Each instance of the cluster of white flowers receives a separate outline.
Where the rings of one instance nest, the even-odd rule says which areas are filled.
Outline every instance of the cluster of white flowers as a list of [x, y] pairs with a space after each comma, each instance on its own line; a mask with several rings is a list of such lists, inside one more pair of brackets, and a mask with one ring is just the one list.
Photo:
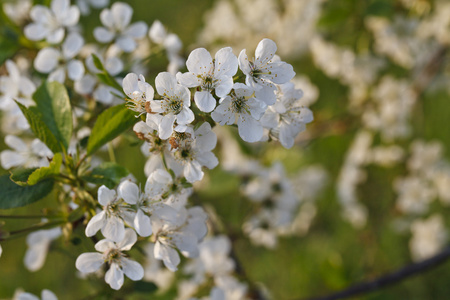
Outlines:
[[[237, 125], [239, 134], [244, 141], [255, 142], [263, 139], [264, 129], [268, 131], [268, 136], [279, 139], [286, 148], [292, 147], [296, 136], [305, 129], [305, 125], [313, 120], [312, 113], [308, 108], [302, 106], [299, 100], [302, 96], [302, 91], [295, 88], [293, 83], [289, 83], [295, 74], [291, 65], [281, 61], [275, 55], [277, 48], [274, 42], [264, 38], [257, 46], [254, 60], [247, 57], [246, 50], [242, 50], [238, 59], [229, 47], [220, 49], [213, 60], [209, 52], [203, 48], [193, 50], [186, 61], [188, 73], [177, 73], [176, 77], [167, 72], [159, 73], [155, 80], [156, 90], [159, 96], [155, 96], [154, 90], [142, 75], [128, 74], [123, 81], [124, 91], [129, 99], [129, 108], [140, 114], [147, 113], [147, 123], [146, 132], [155, 127], [161, 140], [167, 140], [180, 155], [174, 157], [195, 162], [197, 156], [204, 159], [196, 164], [213, 167], [217, 164], [211, 160], [213, 156], [204, 154], [215, 147], [202, 149], [203, 143], [194, 144], [191, 140], [181, 142], [179, 136], [184, 140], [188, 137], [196, 138], [189, 129], [195, 118], [191, 105], [191, 89], [195, 88], [193, 98], [197, 108], [202, 112], [211, 113], [212, 119], [222, 125]], [[234, 82], [233, 78], [239, 67], [245, 76], [245, 83]], [[197, 168], [186, 163], [185, 172]], [[202, 178], [192, 180], [185, 175], [191, 183]], [[139, 131], [138, 135], [142, 136], [144, 132]], [[194, 146], [200, 146], [199, 150]]]
[[130, 250], [137, 240], [137, 235], [144, 237], [150, 237], [154, 244], [154, 251], [150, 254], [155, 259], [162, 260], [167, 268], [176, 272], [180, 259], [177, 249], [186, 257], [198, 257], [198, 244], [206, 234], [206, 213], [199, 207], [194, 207], [187, 209], [174, 198], [178, 193], [182, 194], [183, 185], [174, 181], [169, 173], [162, 169], [158, 169], [149, 176], [144, 192], [141, 192], [138, 186], [129, 180], [125, 180], [118, 186], [117, 192], [102, 185], [98, 191], [98, 200], [104, 209], [91, 218], [86, 228], [86, 236], [93, 236], [100, 230], [105, 238], [95, 245], [95, 249], [101, 253], [85, 253], [79, 256], [76, 263], [77, 269], [84, 273], [96, 272], [104, 262], [108, 263], [110, 269], [105, 275], [105, 281], [114, 289], [120, 289], [124, 281], [124, 274], [132, 280], [141, 280], [144, 275], [144, 270], [140, 264], [125, 257], [122, 252]]

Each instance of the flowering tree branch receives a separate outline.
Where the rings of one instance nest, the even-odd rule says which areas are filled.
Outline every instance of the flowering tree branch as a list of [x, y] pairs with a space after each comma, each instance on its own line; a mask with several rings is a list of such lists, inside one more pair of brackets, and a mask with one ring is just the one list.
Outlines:
[[398, 270], [380, 277], [354, 285], [341, 291], [325, 296], [309, 298], [307, 300], [329, 300], [344, 299], [363, 294], [366, 294], [383, 288], [387, 286], [392, 285], [415, 275], [417, 275], [433, 268], [447, 261], [450, 257], [450, 247], [447, 247], [441, 252], [430, 258], [417, 263], [409, 264]]

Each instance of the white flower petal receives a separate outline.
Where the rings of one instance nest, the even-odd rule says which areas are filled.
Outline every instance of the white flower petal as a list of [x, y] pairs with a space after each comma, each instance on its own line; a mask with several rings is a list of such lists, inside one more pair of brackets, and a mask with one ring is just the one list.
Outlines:
[[86, 236], [89, 237], [94, 236], [104, 225], [106, 220], [105, 213], [106, 215], [105, 211], [101, 211], [100, 213], [96, 215], [92, 218], [91, 219], [87, 225], [85, 231]]
[[37, 55], [34, 61], [34, 66], [36, 70], [42, 73], [48, 73], [55, 69], [58, 63], [58, 59], [59, 59], [61, 55], [59, 51], [53, 48], [45, 48], [41, 50], [40, 50]]
[[40, 23], [31, 23], [24, 28], [24, 33], [26, 37], [30, 40], [34, 41], [38, 41], [44, 39], [48, 34], [49, 30]]
[[188, 181], [192, 183], [196, 181], [198, 181], [202, 179], [204, 174], [201, 168], [202, 166], [196, 161], [195, 160], [187, 162], [184, 168], [184, 175]]
[[85, 273], [91, 273], [97, 271], [101, 266], [104, 262], [102, 254], [93, 252], [91, 253], [84, 253], [79, 256], [76, 261], [76, 267], [80, 272]]
[[216, 101], [209, 91], [197, 91], [194, 96], [194, 100], [198, 108], [203, 112], [209, 112], [213, 111], [216, 106]]
[[72, 60], [68, 62], [67, 67], [68, 77], [72, 80], [79, 80], [83, 77], [85, 70], [84, 66], [82, 62], [78, 60]]
[[216, 78], [218, 77], [225, 76], [231, 77], [235, 75], [237, 71], [238, 67], [238, 61], [237, 57], [233, 54], [232, 49], [231, 47], [221, 48], [216, 54], [215, 57], [215, 69], [214, 73]]
[[259, 43], [255, 51], [255, 55], [256, 59], [255, 64], [259, 65], [258, 66], [267, 64], [273, 57], [277, 49], [276, 43], [271, 40], [266, 38]]
[[118, 30], [123, 31], [128, 24], [130, 23], [133, 12], [133, 10], [131, 6], [126, 3], [122, 2], [117, 2], [112, 5], [111, 10], [115, 26]]
[[140, 236], [145, 237], [149, 236], [152, 234], [152, 230], [150, 217], [147, 216], [142, 210], [143, 209], [139, 209], [134, 220], [133, 224], [136, 231]]
[[103, 27], [96, 27], [94, 30], [94, 36], [97, 41], [101, 43], [108, 43], [112, 41], [115, 35], [114, 32], [111, 31]]
[[169, 138], [173, 131], [173, 125], [175, 121], [176, 117], [175, 115], [169, 114], [163, 117], [160, 124], [159, 125], [158, 129], [159, 133], [159, 137], [164, 140], [168, 138]]
[[131, 52], [136, 49], [137, 45], [136, 41], [133, 38], [129, 36], [122, 35], [116, 39], [116, 45], [123, 50], [123, 51], [128, 53]]
[[49, 240], [44, 240], [43, 242], [36, 244], [35, 244], [27, 249], [24, 259], [24, 263], [26, 267], [29, 271], [33, 271], [33, 272], [38, 270], [41, 269], [45, 262], [45, 258], [46, 258], [50, 242]]
[[112, 263], [109, 270], [106, 272], [105, 277], [105, 282], [109, 284], [113, 290], [119, 290], [122, 286], [124, 282], [124, 279], [123, 272], [120, 268], [116, 263]]
[[120, 184], [117, 190], [118, 190], [118, 196], [123, 199], [123, 200], [129, 204], [135, 204], [139, 201], [140, 195], [139, 187], [134, 183], [128, 180], [126, 180], [121, 183]]
[[154, 248], [154, 255], [156, 259], [163, 260], [164, 264], [170, 271], [174, 272], [177, 270], [177, 266], [180, 262], [180, 258], [176, 250], [172, 249], [172, 248], [157, 241]]
[[116, 192], [113, 190], [108, 189], [106, 186], [103, 185], [99, 188], [98, 193], [98, 199], [99, 203], [103, 206], [105, 206], [113, 202], [116, 198]]
[[243, 115], [241, 114], [238, 120], [238, 130], [239, 134], [244, 141], [249, 142], [255, 142], [260, 141], [263, 135], [263, 129], [261, 123], [256, 120], [252, 117], [248, 115]]
[[66, 59], [70, 59], [72, 58], [79, 53], [84, 44], [84, 40], [80, 34], [76, 32], [71, 32], [67, 37], [64, 42], [62, 46], [62, 51], [63, 55]]
[[195, 117], [192, 111], [192, 110], [187, 107], [184, 106], [181, 111], [177, 116], [176, 114], [177, 122], [178, 124], [183, 125], [190, 124], [193, 120], [194, 122]]
[[56, 28], [58, 29], [49, 32], [46, 38], [47, 42], [51, 43], [52, 44], [56, 44], [60, 43], [64, 39], [65, 33], [65, 32], [64, 28]]
[[137, 236], [134, 230], [130, 228], [126, 228], [128, 229], [125, 229], [124, 237], [117, 245], [119, 249], [123, 251], [127, 251], [131, 249], [134, 244], [135, 244], [137, 240]]
[[210, 73], [210, 72], [214, 67], [211, 55], [210, 54], [205, 48], [199, 48], [194, 50], [190, 53], [190, 54], [186, 62], [186, 65], [189, 71], [194, 73], [198, 75], [204, 75]]
[[122, 258], [121, 261], [123, 271], [127, 277], [134, 281], [140, 280], [143, 278], [144, 274], [144, 270], [142, 266], [138, 263], [127, 258]]
[[141, 21], [140, 22], [136, 22], [130, 25], [124, 32], [125, 35], [135, 38], [135, 39], [139, 39], [144, 37], [147, 31], [147, 25], [145, 22]]
[[122, 241], [124, 238], [125, 232], [124, 223], [122, 219], [116, 216], [110, 216], [106, 221], [104, 226], [101, 229], [102, 234], [107, 238], [113, 241], [118, 242]]

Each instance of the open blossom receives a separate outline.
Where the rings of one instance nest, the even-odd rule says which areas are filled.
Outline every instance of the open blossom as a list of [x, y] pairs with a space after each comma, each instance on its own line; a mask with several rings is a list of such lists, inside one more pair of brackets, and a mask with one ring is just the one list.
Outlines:
[[175, 222], [169, 222], [156, 218], [152, 219], [152, 225], [156, 239], [154, 250], [154, 257], [157, 259], [162, 260], [167, 268], [172, 271], [177, 271], [177, 266], [180, 262], [180, 258], [178, 252], [174, 249], [179, 249], [182, 254], [187, 257], [195, 257], [199, 255], [198, 244], [207, 233], [206, 221], [207, 217], [202, 208], [198, 207], [194, 207], [187, 210], [183, 208], [179, 212], [178, 217]]
[[[201, 126], [194, 130], [190, 127], [187, 127], [185, 132], [175, 134], [170, 140], [172, 147], [172, 153], [175, 159], [174, 163], [179, 163], [182, 167], [182, 172], [188, 182], [194, 183], [193, 182], [201, 180], [204, 175], [202, 168], [204, 166], [211, 169], [218, 165], [218, 160], [212, 152], [216, 145], [217, 141], [217, 137], [211, 129], [211, 125], [205, 121]], [[176, 165], [169, 164], [173, 169], [177, 169]]]
[[[98, 201], [103, 206], [103, 210], [92, 218], [86, 226], [85, 234], [89, 237], [95, 235], [100, 230], [106, 238], [116, 242], [121, 241], [124, 237], [125, 232], [124, 219], [126, 220], [128, 224], [133, 224], [135, 215], [135, 212], [129, 211], [126, 205], [127, 201], [121, 194], [117, 195], [115, 191], [109, 189], [103, 185], [98, 189]], [[125, 204], [122, 202], [122, 198], [125, 202]]]
[[214, 121], [218, 122], [221, 125], [231, 125], [237, 123], [239, 134], [244, 141], [251, 142], [259, 141], [263, 135], [263, 128], [259, 121], [259, 120], [266, 110], [266, 104], [254, 97], [254, 90], [250, 87], [244, 84], [239, 83], [235, 83], [234, 88], [230, 95], [220, 100], [220, 104], [211, 115]]
[[60, 43], [64, 39], [65, 33], [64, 27], [70, 27], [74, 26], [78, 23], [80, 12], [76, 6], [70, 6], [70, 0], [52, 0], [50, 9], [41, 5], [35, 5], [30, 12], [30, 16], [33, 22], [25, 27], [24, 32], [26, 37], [31, 40], [36, 41], [44, 39], [48, 42], [54, 44]]
[[[177, 213], [175, 209], [161, 202], [159, 198], [152, 194], [153, 189], [154, 191], [152, 182], [147, 181], [145, 189], [146, 193], [141, 193], [138, 186], [134, 183], [128, 180], [125, 180], [119, 185], [118, 190], [119, 195], [128, 203], [135, 206], [136, 213], [132, 224], [138, 234], [145, 237], [152, 235], [151, 219], [152, 215], [156, 216], [162, 219], [172, 221], [177, 217]], [[159, 193], [159, 187], [156, 187], [157, 193]]]
[[95, 248], [99, 253], [92, 252], [88, 253], [84, 253], [79, 256], [76, 261], [76, 268], [83, 273], [89, 273], [96, 272], [104, 263], [108, 263], [109, 269], [105, 275], [105, 280], [111, 287], [113, 289], [117, 290], [121, 288], [124, 282], [124, 274], [133, 281], [141, 280], [144, 274], [144, 270], [140, 264], [127, 258], [123, 252], [130, 250], [137, 240], [136, 234], [133, 230], [128, 228], [125, 231], [123, 238], [118, 242], [108, 239], [103, 239], [95, 244]]
[[281, 61], [276, 61], [275, 54], [277, 47], [273, 41], [269, 39], [263, 39], [258, 45], [255, 52], [255, 57], [253, 60], [249, 60], [246, 53], [246, 49], [242, 50], [239, 56], [239, 66], [240, 68], [246, 76], [246, 84], [254, 88], [258, 99], [263, 100], [268, 105], [274, 104], [276, 99], [275, 94], [276, 88], [274, 84], [282, 84], [290, 81], [295, 75], [293, 68], [291, 65]]
[[143, 22], [137, 22], [130, 25], [131, 18], [134, 10], [126, 3], [122, 2], [115, 2], [111, 7], [111, 9], [103, 9], [100, 15], [100, 19], [104, 27], [97, 27], [94, 31], [94, 38], [101, 43], [108, 43], [114, 40], [116, 45], [125, 52], [131, 52], [136, 49], [137, 45], [136, 39], [144, 37], [147, 31], [147, 25]]
[[132, 110], [141, 114], [146, 112], [147, 108], [146, 106], [150, 105], [150, 101], [153, 100], [154, 94], [154, 90], [152, 86], [146, 82], [143, 75], [139, 75], [132, 73], [128, 73], [123, 80], [123, 89], [126, 95], [129, 97], [127, 106]]
[[306, 124], [312, 122], [313, 118], [313, 115], [310, 109], [302, 106], [300, 101], [303, 95], [303, 92], [295, 87], [293, 83], [287, 83], [279, 86], [279, 90], [276, 104], [269, 106], [261, 120], [263, 126], [269, 129], [269, 136], [278, 139], [285, 148], [290, 148], [293, 146], [295, 137], [301, 132], [306, 129]]
[[175, 122], [179, 125], [186, 125], [191, 123], [194, 119], [194, 115], [190, 108], [190, 91], [185, 87], [179, 84], [174, 76], [167, 72], [162, 72], [157, 75], [155, 82], [157, 93], [162, 97], [162, 100], [155, 100], [150, 102], [150, 107], [151, 111], [162, 115], [158, 124], [159, 138], [164, 139], [169, 138], [173, 131], [173, 127]]
[[214, 60], [206, 49], [200, 48], [193, 50], [187, 59], [186, 64], [189, 72], [177, 74], [177, 78], [180, 84], [190, 88], [199, 86], [202, 91], [197, 91], [194, 96], [195, 103], [202, 112], [210, 112], [216, 107], [216, 101], [212, 94], [213, 89], [217, 96], [223, 98], [230, 92], [233, 86], [233, 76], [237, 73], [238, 62], [230, 47], [219, 49]]
[[50, 81], [57, 81], [63, 83], [66, 77], [66, 73], [71, 80], [79, 80], [83, 77], [85, 70], [83, 63], [75, 57], [80, 51], [84, 44], [84, 40], [79, 33], [74, 32], [69, 34], [62, 45], [61, 51], [55, 48], [51, 47], [44, 48], [39, 51], [34, 61], [34, 66], [40, 73], [50, 73], [48, 79]]

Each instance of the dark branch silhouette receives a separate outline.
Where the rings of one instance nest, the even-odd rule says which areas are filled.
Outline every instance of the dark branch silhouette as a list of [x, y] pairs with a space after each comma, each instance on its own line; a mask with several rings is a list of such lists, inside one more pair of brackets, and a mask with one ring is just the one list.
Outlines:
[[403, 280], [433, 268], [443, 263], [450, 258], [450, 247], [447, 247], [440, 253], [430, 258], [417, 263], [410, 264], [396, 271], [369, 281], [363, 282], [350, 287], [344, 290], [326, 296], [310, 298], [307, 300], [330, 300], [343, 299], [371, 292], [399, 282]]

